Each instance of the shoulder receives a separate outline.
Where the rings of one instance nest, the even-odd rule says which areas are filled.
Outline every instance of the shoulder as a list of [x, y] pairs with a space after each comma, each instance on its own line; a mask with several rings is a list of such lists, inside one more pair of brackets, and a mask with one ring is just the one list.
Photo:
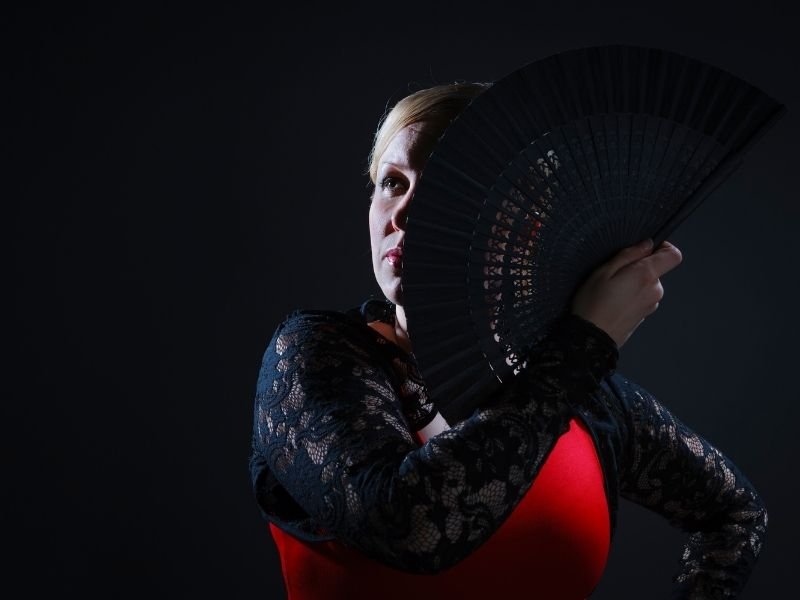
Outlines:
[[273, 348], [280, 354], [301, 342], [305, 344], [345, 338], [357, 338], [369, 333], [370, 329], [351, 314], [333, 310], [305, 309], [298, 309], [289, 313], [277, 327], [274, 332], [268, 348]]
[[628, 424], [632, 424], [637, 415], [660, 408], [660, 404], [653, 394], [641, 385], [631, 380], [621, 373], [615, 373], [603, 379], [602, 386], [606, 392], [614, 398], [617, 411], [625, 418]]
[[333, 310], [299, 309], [291, 312], [276, 328], [267, 350], [273, 349], [279, 354], [302, 348], [308, 350], [321, 346], [335, 345], [343, 349], [347, 347], [357, 348], [379, 344], [381, 337], [353, 311], [344, 312]]
[[609, 388], [616, 396], [626, 404], [630, 404], [631, 400], [635, 397], [644, 394], [650, 395], [643, 387], [627, 378], [627, 377], [617, 372], [604, 379], [603, 384]]
[[642, 411], [644, 405], [650, 405], [656, 400], [645, 388], [617, 371], [602, 380], [600, 388], [602, 397], [609, 415], [613, 420], [620, 433], [626, 438], [630, 436], [634, 430], [636, 415]]
[[300, 369], [307, 374], [324, 371], [330, 375], [338, 367], [360, 363], [371, 363], [379, 358], [382, 338], [354, 314], [334, 310], [298, 309], [289, 313], [276, 328], [264, 353], [259, 374], [258, 388], [261, 392], [277, 376], [285, 380], [288, 373]]
[[603, 381], [603, 386], [613, 398], [613, 410], [621, 424], [625, 426], [625, 434], [632, 440], [643, 435], [650, 436], [656, 436], [667, 433], [682, 425], [677, 417], [652, 393], [639, 384], [622, 375], [616, 373]]
[[297, 309], [292, 311], [281, 321], [276, 330], [276, 333], [283, 331], [296, 331], [323, 328], [337, 328], [346, 329], [357, 327], [360, 323], [351, 313], [347, 313], [335, 310], [311, 309]]
[[370, 352], [380, 351], [390, 359], [403, 352], [373, 327], [368, 325], [363, 313], [364, 305], [360, 308], [354, 308], [346, 311], [311, 309], [298, 309], [289, 313], [276, 329], [268, 347], [268, 353], [271, 349], [281, 354], [291, 349], [308, 351], [321, 347], [334, 345], [339, 352], [366, 350]]
[[615, 372], [614, 376], [608, 377], [605, 383], [618, 401], [620, 409], [631, 426], [655, 419], [673, 418], [669, 410], [660, 402], [656, 396], [641, 385]]
[[369, 328], [352, 316], [342, 312], [333, 310], [305, 309], [298, 309], [289, 313], [277, 326], [267, 347], [265, 354], [265, 360], [271, 355], [282, 356], [300, 351], [309, 352], [320, 346], [328, 345], [332, 343], [361, 338], [369, 332]]

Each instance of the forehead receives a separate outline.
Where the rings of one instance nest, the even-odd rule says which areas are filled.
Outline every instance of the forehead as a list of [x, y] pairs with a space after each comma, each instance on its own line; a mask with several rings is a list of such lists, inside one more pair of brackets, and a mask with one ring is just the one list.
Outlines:
[[391, 140], [381, 158], [379, 167], [383, 168], [390, 164], [401, 168], [412, 169], [421, 169], [431, 152], [437, 140], [436, 136], [432, 134], [426, 125], [417, 122], [400, 130]]

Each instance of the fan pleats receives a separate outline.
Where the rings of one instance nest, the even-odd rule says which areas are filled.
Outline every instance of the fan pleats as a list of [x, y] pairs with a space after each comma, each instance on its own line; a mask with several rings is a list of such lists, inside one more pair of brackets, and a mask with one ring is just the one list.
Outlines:
[[693, 59], [662, 50], [624, 46], [607, 46], [570, 51], [529, 64], [503, 78], [471, 102], [445, 133], [429, 159], [411, 205], [404, 253], [403, 294], [415, 355], [433, 397], [450, 423], [463, 417], [494, 388], [524, 366], [525, 359], [555, 319], [566, 311], [577, 287], [591, 271], [621, 249], [651, 236], [658, 245], [740, 164], [743, 153], [785, 112], [785, 108], [760, 90], [725, 71]]

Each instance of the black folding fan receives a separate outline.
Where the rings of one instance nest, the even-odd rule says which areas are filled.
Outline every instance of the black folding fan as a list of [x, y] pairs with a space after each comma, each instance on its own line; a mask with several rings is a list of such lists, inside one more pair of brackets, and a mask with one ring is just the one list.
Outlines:
[[420, 370], [441, 413], [450, 423], [464, 417], [487, 394], [523, 366], [525, 357], [566, 309], [578, 285], [598, 266], [624, 247], [651, 237], [657, 246], [738, 166], [745, 151], [786, 111], [784, 107], [758, 89], [727, 72], [690, 58], [658, 49], [623, 46], [606, 46], [567, 51], [527, 65], [499, 80], [471, 102], [440, 139], [425, 168], [410, 208], [403, 262], [403, 291], [409, 331]]

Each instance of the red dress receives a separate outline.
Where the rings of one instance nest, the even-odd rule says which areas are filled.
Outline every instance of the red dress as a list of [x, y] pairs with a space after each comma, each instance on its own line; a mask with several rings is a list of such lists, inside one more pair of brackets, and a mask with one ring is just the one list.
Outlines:
[[610, 522], [602, 469], [591, 435], [580, 418], [572, 418], [568, 431], [560, 437], [524, 498], [494, 535], [468, 557], [451, 568], [435, 575], [410, 574], [384, 565], [336, 541], [304, 542], [269, 524], [278, 549], [289, 600], [410, 599], [421, 595], [432, 598], [506, 598], [531, 597], [553, 600], [577, 600], [587, 598], [599, 582], [607, 562], [610, 540]]

